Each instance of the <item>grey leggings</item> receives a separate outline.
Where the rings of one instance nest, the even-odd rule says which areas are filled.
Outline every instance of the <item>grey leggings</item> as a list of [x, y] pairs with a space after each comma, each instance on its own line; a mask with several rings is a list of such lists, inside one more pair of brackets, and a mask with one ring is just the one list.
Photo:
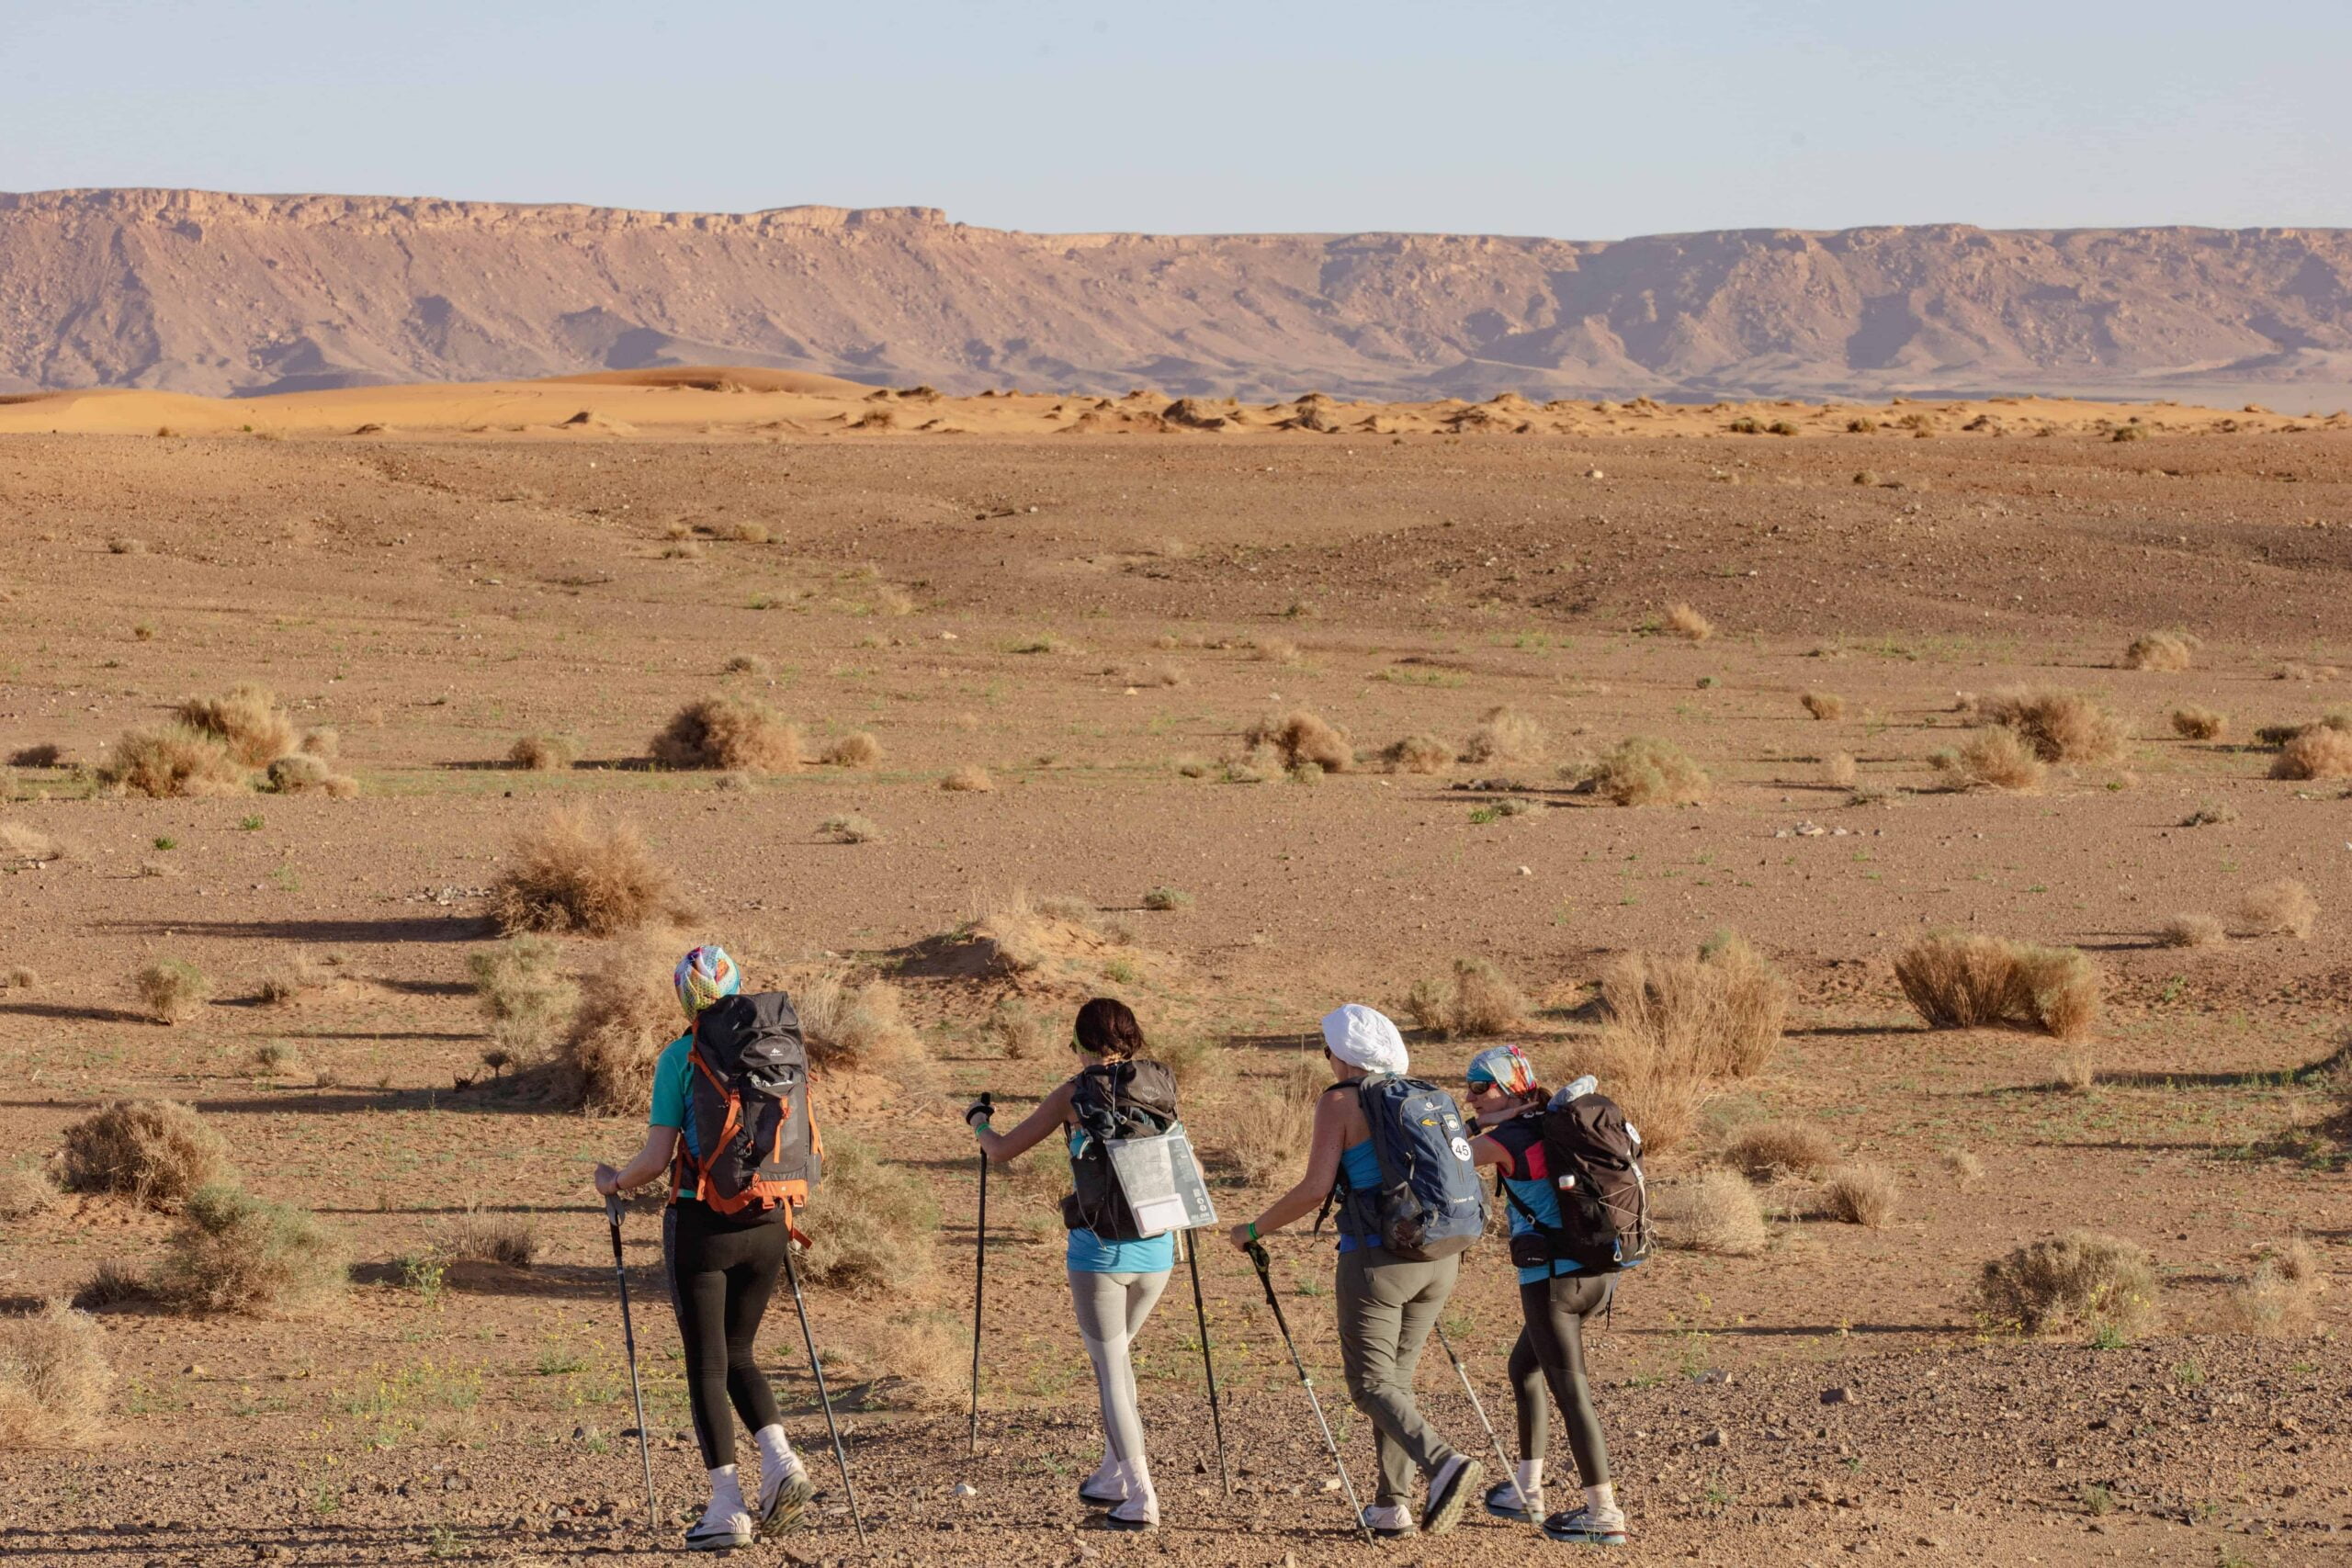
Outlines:
[[1412, 1385], [1419, 1354], [1457, 1282], [1460, 1255], [1431, 1262], [1408, 1262], [1377, 1247], [1358, 1248], [1340, 1255], [1337, 1271], [1338, 1325], [1345, 1373], [1352, 1403], [1374, 1425], [1380, 1479], [1376, 1502], [1405, 1505], [1410, 1501], [1414, 1470], [1431, 1477], [1456, 1454], [1453, 1447], [1426, 1422], [1415, 1404]]
[[1546, 1385], [1560, 1406], [1581, 1484], [1589, 1488], [1611, 1481], [1607, 1450], [1591, 1396], [1581, 1344], [1584, 1323], [1605, 1308], [1613, 1292], [1614, 1276], [1572, 1273], [1521, 1285], [1524, 1326], [1509, 1358], [1508, 1370], [1515, 1390], [1521, 1452], [1524, 1460], [1543, 1460], [1547, 1445]]
[[1132, 1342], [1158, 1302], [1170, 1278], [1169, 1269], [1148, 1273], [1127, 1272], [1102, 1273], [1070, 1271], [1068, 1275], [1081, 1337], [1094, 1369], [1107, 1450], [1111, 1459], [1139, 1467], [1145, 1463], [1145, 1444], [1130, 1355]]

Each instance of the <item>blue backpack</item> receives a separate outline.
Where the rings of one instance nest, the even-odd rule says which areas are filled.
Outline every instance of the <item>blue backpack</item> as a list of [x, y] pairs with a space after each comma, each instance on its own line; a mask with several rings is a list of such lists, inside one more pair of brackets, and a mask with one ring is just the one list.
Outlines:
[[1459, 1254], [1481, 1237], [1487, 1222], [1487, 1196], [1477, 1176], [1469, 1141], [1474, 1133], [1450, 1094], [1430, 1082], [1384, 1073], [1366, 1077], [1355, 1085], [1381, 1177], [1378, 1190], [1351, 1190], [1343, 1170], [1324, 1208], [1339, 1203], [1340, 1234], [1376, 1244], [1402, 1260], [1429, 1262]]

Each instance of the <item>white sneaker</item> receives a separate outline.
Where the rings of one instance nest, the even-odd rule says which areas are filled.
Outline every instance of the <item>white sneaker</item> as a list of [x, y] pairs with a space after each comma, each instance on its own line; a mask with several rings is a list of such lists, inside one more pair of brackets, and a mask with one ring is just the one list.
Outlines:
[[1128, 1494], [1121, 1463], [1106, 1454], [1097, 1469], [1079, 1483], [1078, 1495], [1081, 1502], [1095, 1507], [1111, 1508], [1125, 1501]]
[[688, 1529], [684, 1538], [685, 1550], [692, 1551], [728, 1551], [750, 1547], [753, 1542], [753, 1528], [749, 1515], [740, 1509], [729, 1514], [717, 1514], [707, 1511], [701, 1520]]
[[1159, 1522], [1156, 1494], [1147, 1493], [1139, 1496], [1131, 1496], [1110, 1510], [1105, 1518], [1106, 1527], [1114, 1530], [1129, 1531], [1147, 1531], [1156, 1529]]
[[1551, 1516], [1543, 1522], [1544, 1532], [1554, 1540], [1605, 1546], [1621, 1546], [1628, 1543], [1625, 1514], [1619, 1507], [1598, 1511], [1587, 1506]]
[[1487, 1512], [1493, 1517], [1527, 1523], [1538, 1523], [1544, 1517], [1543, 1488], [1539, 1485], [1524, 1488], [1524, 1498], [1514, 1479], [1507, 1479], [1487, 1490], [1484, 1500]]
[[1468, 1497], [1483, 1478], [1483, 1464], [1468, 1456], [1457, 1454], [1430, 1477], [1428, 1496], [1419, 1526], [1423, 1533], [1432, 1535], [1446, 1534], [1457, 1526]]
[[806, 1464], [798, 1454], [794, 1453], [772, 1478], [763, 1470], [758, 1532], [763, 1536], [775, 1536], [797, 1526], [815, 1494]]
[[1395, 1504], [1376, 1504], [1363, 1508], [1360, 1517], [1363, 1525], [1375, 1537], [1381, 1539], [1396, 1539], [1416, 1533], [1418, 1528], [1411, 1512], [1406, 1506]]

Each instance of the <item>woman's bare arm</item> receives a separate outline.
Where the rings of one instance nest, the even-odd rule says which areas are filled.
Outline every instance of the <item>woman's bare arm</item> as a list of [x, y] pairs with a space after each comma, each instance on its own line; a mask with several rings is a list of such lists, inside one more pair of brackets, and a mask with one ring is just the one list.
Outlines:
[[1481, 1134], [1471, 1140], [1474, 1165], [1479, 1167], [1496, 1166], [1499, 1168], [1505, 1176], [1515, 1175], [1515, 1161], [1508, 1149], [1491, 1135]]
[[596, 1167], [594, 1179], [597, 1190], [605, 1196], [633, 1190], [658, 1179], [670, 1165], [681, 1130], [663, 1126], [650, 1126], [643, 1147], [617, 1170], [602, 1163]]
[[1006, 1164], [1026, 1153], [1063, 1125], [1069, 1119], [1074, 1080], [1066, 1080], [1044, 1099], [1032, 1112], [1009, 1133], [999, 1133], [985, 1127], [976, 1129], [981, 1150], [992, 1163]]
[[[1354, 1095], [1326, 1091], [1317, 1103], [1306, 1168], [1299, 1183], [1267, 1207], [1253, 1223], [1260, 1236], [1269, 1235], [1317, 1209], [1335, 1186], [1348, 1134], [1359, 1116]], [[1231, 1234], [1237, 1247], [1248, 1245], [1250, 1224], [1236, 1226]]]

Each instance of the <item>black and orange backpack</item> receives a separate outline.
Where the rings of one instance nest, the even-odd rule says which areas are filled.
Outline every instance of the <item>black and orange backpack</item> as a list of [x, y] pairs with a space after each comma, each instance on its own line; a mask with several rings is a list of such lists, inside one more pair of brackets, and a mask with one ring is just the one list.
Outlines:
[[807, 1055], [797, 1013], [786, 993], [769, 992], [726, 997], [705, 1009], [695, 1021], [690, 1046], [685, 1134], [678, 1140], [672, 1176], [674, 1193], [698, 1198], [715, 1211], [730, 1215], [803, 1206], [821, 1178], [821, 1143], [809, 1104]]

